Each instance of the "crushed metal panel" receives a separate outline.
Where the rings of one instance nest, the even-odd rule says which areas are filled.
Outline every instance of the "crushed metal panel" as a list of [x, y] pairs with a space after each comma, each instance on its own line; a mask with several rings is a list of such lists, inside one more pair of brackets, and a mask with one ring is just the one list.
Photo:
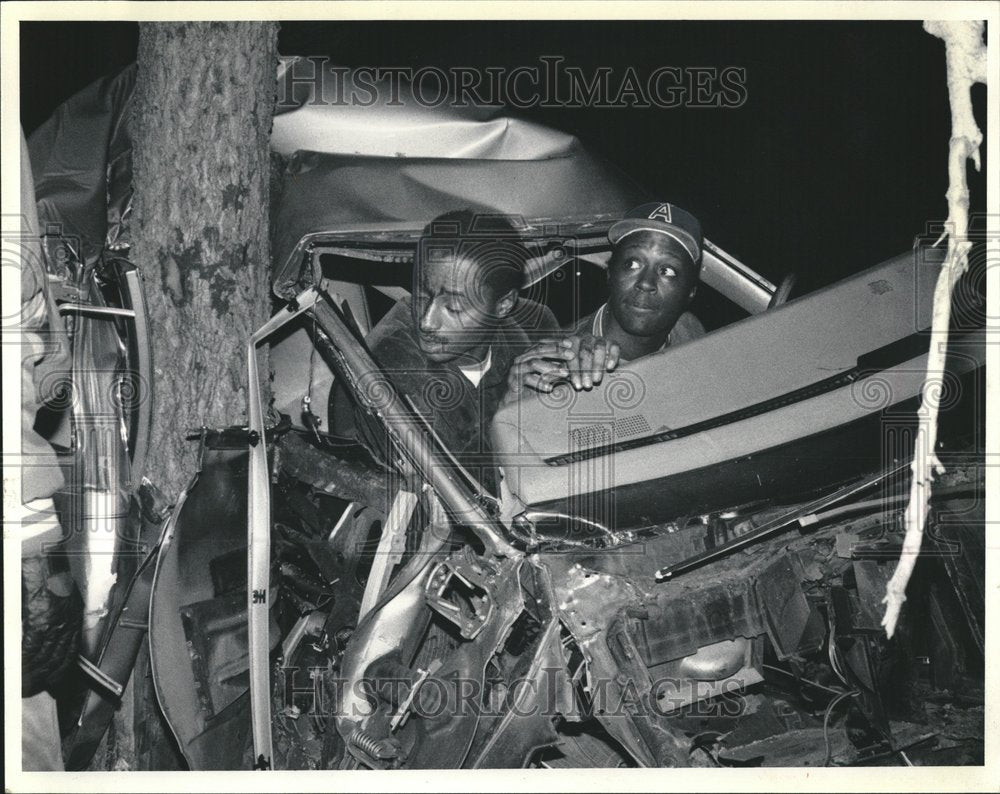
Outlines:
[[853, 628], [881, 633], [882, 629], [881, 623], [883, 612], [882, 599], [886, 592], [885, 587], [892, 574], [893, 566], [888, 563], [881, 563], [871, 560], [854, 560], [853, 569], [857, 586], [857, 604], [852, 616]]
[[552, 218], [554, 227], [565, 220], [619, 216], [646, 197], [644, 191], [620, 170], [579, 148], [566, 155], [543, 160], [417, 159], [364, 157], [297, 151], [286, 167], [281, 196], [281, 204], [275, 222], [274, 257], [279, 269], [284, 267], [304, 236], [323, 232], [358, 229], [361, 225], [376, 224], [378, 229], [405, 221], [414, 232], [418, 231], [436, 216], [463, 206], [482, 213], [502, 213], [529, 219]]
[[752, 637], [762, 633], [765, 628], [760, 621], [751, 579], [744, 579], [712, 584], [682, 596], [672, 596], [668, 593], [659, 596], [654, 603], [648, 605], [648, 618], [629, 618], [628, 623], [644, 663], [650, 667], [697, 653], [700, 648], [737, 637]]
[[783, 660], [791, 657], [814, 652], [822, 646], [826, 631], [821, 615], [810, 603], [803, 592], [800, 584], [805, 575], [797, 561], [785, 556], [777, 559], [756, 581], [755, 589], [766, 616], [768, 631], [778, 658]]
[[[510, 160], [536, 160], [562, 156], [580, 145], [576, 137], [535, 122], [510, 116], [502, 105], [486, 106], [465, 103], [465, 107], [452, 103], [429, 104], [420, 96], [414, 96], [410, 82], [384, 80], [372, 82], [370, 76], [354, 75], [357, 71], [299, 56], [282, 58], [279, 68], [278, 98], [271, 139], [272, 149], [286, 156], [297, 150], [391, 158], [436, 158]], [[373, 102], [348, 102], [343, 95], [345, 88], [362, 84], [372, 84]]]
[[95, 81], [58, 107], [51, 117], [32, 133], [28, 142], [35, 183], [39, 217], [44, 226], [56, 225], [62, 238], [70, 242], [71, 253], [77, 264], [96, 262], [105, 245], [115, 248], [128, 244], [127, 217], [131, 202], [131, 142], [129, 127], [136, 67], [131, 65], [117, 74]]

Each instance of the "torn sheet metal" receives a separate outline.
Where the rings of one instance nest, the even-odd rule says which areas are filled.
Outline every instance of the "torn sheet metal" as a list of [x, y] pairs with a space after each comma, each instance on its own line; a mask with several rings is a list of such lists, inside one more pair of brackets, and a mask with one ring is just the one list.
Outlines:
[[[564, 222], [616, 217], [650, 197], [648, 193], [619, 169], [586, 150], [574, 136], [512, 116], [502, 108], [427, 107], [410, 100], [403, 85], [399, 105], [362, 106], [333, 102], [333, 97], [318, 98], [331, 104], [315, 104], [315, 84], [302, 81], [285, 89], [286, 109], [277, 108], [271, 148], [289, 160], [283, 180], [280, 210], [274, 222], [274, 261], [282, 267], [305, 235], [365, 228], [384, 230], [393, 224], [416, 232], [441, 212], [462, 208]], [[79, 240], [78, 261], [94, 262], [104, 246], [117, 249], [129, 244], [127, 221], [131, 200], [131, 140], [128, 128], [135, 78], [135, 65], [94, 83], [66, 102], [29, 139], [42, 224], [58, 224], [62, 234]], [[281, 85], [313, 64], [307, 61], [290, 70], [287, 58], [279, 70]]]
[[57, 108], [53, 115], [30, 136], [28, 143], [35, 183], [39, 217], [44, 228], [60, 235], [79, 265], [95, 263], [104, 248], [119, 249], [128, 246], [127, 219], [131, 208], [132, 182], [130, 122], [136, 67], [132, 65], [117, 74], [103, 78], [86, 87]]

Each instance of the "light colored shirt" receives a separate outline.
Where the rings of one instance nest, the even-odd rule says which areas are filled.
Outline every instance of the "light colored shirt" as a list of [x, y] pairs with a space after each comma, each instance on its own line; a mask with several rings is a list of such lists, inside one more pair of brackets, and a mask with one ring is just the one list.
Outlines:
[[473, 385], [477, 387], [486, 373], [490, 370], [492, 363], [492, 347], [489, 347], [486, 358], [482, 361], [473, 365], [463, 366], [459, 365], [458, 368], [462, 373]]

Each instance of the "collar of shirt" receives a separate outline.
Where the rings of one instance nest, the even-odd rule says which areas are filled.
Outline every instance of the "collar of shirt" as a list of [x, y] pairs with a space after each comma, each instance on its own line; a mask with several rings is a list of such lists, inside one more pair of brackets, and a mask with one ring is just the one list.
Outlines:
[[490, 370], [492, 363], [492, 345], [488, 350], [487, 356], [483, 361], [473, 365], [465, 366], [458, 365], [458, 368], [467, 379], [477, 388], [485, 374]]

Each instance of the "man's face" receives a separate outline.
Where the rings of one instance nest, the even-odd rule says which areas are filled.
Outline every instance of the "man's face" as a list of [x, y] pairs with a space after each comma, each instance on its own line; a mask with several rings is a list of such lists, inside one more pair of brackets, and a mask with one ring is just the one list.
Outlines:
[[478, 354], [496, 327], [498, 319], [509, 310], [503, 296], [498, 299], [483, 279], [481, 269], [475, 259], [454, 251], [438, 251], [429, 247], [423, 251], [414, 270], [412, 309], [419, 345], [430, 360], [441, 363], [461, 358], [480, 358]]
[[635, 336], [653, 336], [670, 331], [686, 308], [694, 294], [698, 279], [696, 266], [689, 254], [679, 242], [668, 235], [650, 231], [639, 231], [624, 237], [613, 249], [608, 271], [610, 296], [609, 305], [619, 325], [627, 332]]

